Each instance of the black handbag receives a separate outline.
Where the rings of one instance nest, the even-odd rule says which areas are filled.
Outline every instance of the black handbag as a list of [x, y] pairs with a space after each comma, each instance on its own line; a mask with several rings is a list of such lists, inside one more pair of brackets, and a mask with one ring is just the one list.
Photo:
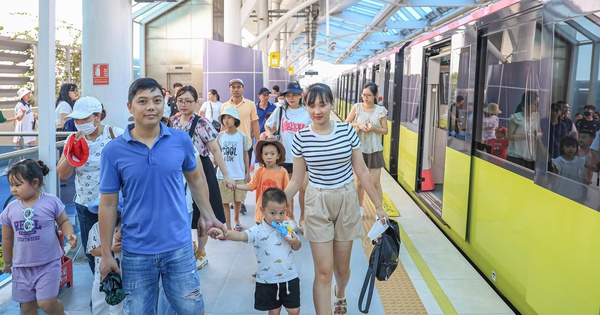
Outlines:
[[209, 100], [209, 107], [211, 108], [212, 124], [214, 128], [215, 128], [217, 132], [219, 132], [221, 128], [221, 123], [217, 120], [214, 119], [214, 113], [212, 105], [212, 104]]
[[279, 110], [279, 115], [278, 126], [277, 131], [273, 133], [273, 137], [278, 141], [281, 142], [281, 127], [283, 111], [284, 110], [283, 107], [280, 107]]
[[[359, 298], [359, 310], [363, 313], [368, 313], [370, 306], [374, 288], [374, 283], [375, 279], [382, 281], [387, 281], [397, 267], [399, 262], [399, 251], [401, 242], [399, 232], [399, 226], [397, 222], [393, 220], [388, 220], [388, 227], [384, 233], [380, 237], [373, 241], [374, 248], [369, 259], [369, 266], [365, 277]], [[366, 304], [363, 309], [363, 303], [366, 296]]]

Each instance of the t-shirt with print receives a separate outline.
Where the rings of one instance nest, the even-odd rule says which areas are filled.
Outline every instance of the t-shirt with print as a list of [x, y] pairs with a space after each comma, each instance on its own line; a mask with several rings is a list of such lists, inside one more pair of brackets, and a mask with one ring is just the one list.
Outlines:
[[294, 261], [293, 250], [290, 244], [286, 242], [282, 234], [263, 220], [260, 225], [255, 225], [244, 232], [248, 235], [248, 243], [254, 244], [254, 249], [258, 264], [258, 268], [256, 278], [256, 282], [265, 284], [280, 283], [289, 281], [298, 277], [298, 275]]
[[[101, 153], [107, 143], [113, 139], [110, 133], [110, 127], [105, 125], [102, 134], [93, 140], [86, 140], [89, 150], [89, 157], [85, 164], [79, 167], [75, 167], [76, 176], [75, 181], [75, 202], [81, 205], [88, 206], [90, 202], [98, 198], [99, 194], [100, 162]], [[111, 127], [115, 138], [123, 134], [123, 129], [115, 127]], [[75, 135], [73, 134], [68, 136], [71, 137]]]
[[59, 244], [55, 230], [55, 223], [57, 218], [61, 215], [65, 208], [60, 199], [55, 196], [41, 192], [41, 195], [37, 202], [31, 207], [34, 211], [33, 217], [34, 227], [30, 232], [26, 232], [24, 228], [25, 218], [22, 210], [27, 209], [20, 200], [15, 200], [10, 203], [0, 215], [0, 220], [2, 224], [12, 227], [14, 234], [14, 246], [13, 259], [12, 263], [14, 267], [25, 267], [40, 266], [61, 258], [63, 254], [61, 246]]
[[[237, 109], [239, 114], [240, 120], [240, 124], [238, 130], [244, 133], [247, 137], [249, 141], [251, 141], [252, 127], [252, 121], [258, 120], [257, 110], [255, 104], [251, 101], [247, 99], [243, 98], [241, 102], [237, 105], [232, 102], [231, 99], [223, 104], [221, 108], [221, 113], [228, 107], [233, 107]], [[260, 137], [257, 134], [256, 137]]]
[[281, 112], [281, 128], [280, 130], [281, 142], [286, 150], [286, 157], [284, 163], [293, 163], [292, 146], [294, 135], [300, 130], [311, 124], [311, 120], [305, 107], [301, 105], [299, 108], [295, 109], [289, 107], [286, 109], [281, 106], [275, 109], [265, 124], [275, 132], [278, 130], [280, 123], [279, 118]]
[[261, 167], [256, 170], [251, 180], [248, 184], [249, 188], [253, 191], [255, 191], [256, 199], [256, 209], [254, 219], [255, 222], [261, 222], [263, 218], [263, 215], [259, 208], [262, 204], [262, 193], [268, 189], [276, 187], [285, 190], [285, 189], [289, 183], [289, 179], [287, 171], [285, 168], [278, 166], [276, 170], [270, 170], [265, 167]]
[[[25, 111], [23, 116], [21, 120], [17, 120], [15, 126], [15, 132], [33, 132], [33, 124], [35, 120], [34, 114], [29, 103], [25, 103], [22, 101], [20, 101], [16, 104], [14, 112], [15, 116], [19, 115]], [[22, 136], [25, 144], [36, 140], [36, 137], [32, 136]], [[14, 136], [13, 139], [13, 143], [19, 144], [20, 140], [20, 136]]]
[[[216, 131], [212, 125], [208, 120], [204, 118], [200, 118], [197, 123], [195, 129], [194, 135], [192, 140], [200, 156], [206, 157], [210, 155], [210, 150], [206, 144], [207, 143], [215, 139], [218, 135], [218, 131]], [[171, 120], [173, 128], [181, 130], [189, 134], [190, 129], [194, 118], [199, 115], [193, 114], [186, 124], [182, 126], [179, 118], [175, 118]]]
[[[248, 155], [243, 151], [249, 150], [251, 146], [248, 138], [240, 131], [238, 131], [232, 135], [227, 133], [227, 130], [219, 133], [217, 140], [220, 146], [224, 161], [228, 171], [233, 180], [245, 180], [246, 169], [243, 157]], [[223, 173], [219, 167], [217, 174], [217, 179], [223, 179]]]
[[304, 158], [309, 171], [309, 182], [311, 186], [318, 188], [332, 189], [341, 187], [353, 180], [352, 163], [352, 151], [360, 148], [361, 143], [356, 133], [350, 124], [342, 122], [332, 122], [334, 127], [331, 133], [327, 135], [320, 135], [314, 132], [312, 128], [312, 124], [296, 133], [294, 137], [292, 151], [293, 156], [297, 158]]

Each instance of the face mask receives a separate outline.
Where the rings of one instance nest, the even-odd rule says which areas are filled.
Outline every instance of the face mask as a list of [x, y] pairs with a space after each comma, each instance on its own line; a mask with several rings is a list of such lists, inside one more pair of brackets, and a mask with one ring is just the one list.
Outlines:
[[590, 112], [586, 112], [588, 111], [584, 112], [584, 116], [588, 117], [592, 116], [592, 113]]
[[84, 135], [88, 135], [93, 133], [96, 129], [97, 128], [94, 124], [94, 121], [92, 121], [87, 123], [81, 124], [75, 124], [75, 126], [77, 130], [82, 132]]

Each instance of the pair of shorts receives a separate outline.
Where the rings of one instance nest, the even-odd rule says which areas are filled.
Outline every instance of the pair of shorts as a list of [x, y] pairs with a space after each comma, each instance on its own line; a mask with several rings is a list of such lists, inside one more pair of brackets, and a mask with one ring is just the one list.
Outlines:
[[316, 188], [309, 184], [306, 190], [305, 197], [305, 238], [312, 242], [327, 242], [332, 240], [341, 241], [350, 241], [362, 237], [364, 234], [360, 212], [358, 197], [353, 181], [350, 182], [338, 188], [330, 189]]
[[378, 151], [380, 152], [374, 152], [369, 154], [365, 153], [362, 153], [366, 166], [370, 169], [381, 168], [385, 167], [385, 162], [382, 151]]
[[[223, 205], [234, 202], [244, 202], [246, 195], [246, 191], [241, 190], [237, 189], [234, 191], [226, 187], [224, 180], [220, 179], [219, 178], [218, 183]], [[236, 180], [236, 184], [246, 184], [244, 180]]]
[[48, 300], [58, 296], [61, 277], [61, 258], [43, 265], [30, 267], [12, 267], [12, 297], [16, 302], [25, 303], [37, 300]]
[[255, 302], [254, 309], [261, 311], [267, 311], [276, 309], [283, 306], [288, 309], [300, 308], [300, 294], [299, 277], [286, 282], [271, 284], [256, 283], [255, 292]]

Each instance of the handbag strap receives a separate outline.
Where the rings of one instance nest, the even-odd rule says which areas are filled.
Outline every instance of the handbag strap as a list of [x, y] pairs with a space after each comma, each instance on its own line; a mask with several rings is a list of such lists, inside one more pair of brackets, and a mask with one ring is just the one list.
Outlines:
[[277, 134], [280, 135], [281, 135], [281, 129], [282, 119], [283, 111], [284, 109], [282, 105], [279, 109], [279, 114], [278, 127]]
[[210, 100], [209, 102], [209, 106], [211, 110], [211, 119], [214, 120], [215, 120], [213, 108], [212, 102]]
[[195, 130], [198, 122], [201, 116], [195, 115], [194, 116], [192, 123], [190, 127], [189, 134], [193, 141], [193, 138], [195, 134]]
[[[379, 257], [381, 249], [381, 238], [375, 245], [371, 256], [372, 260], [372, 265], [370, 264], [366, 274], [360, 294], [358, 303], [359, 311], [367, 315], [371, 302], [373, 294], [375, 283], [376, 273], [379, 267]], [[363, 304], [366, 293], [366, 304], [363, 309]], [[368, 287], [368, 293], [366, 292]]]

